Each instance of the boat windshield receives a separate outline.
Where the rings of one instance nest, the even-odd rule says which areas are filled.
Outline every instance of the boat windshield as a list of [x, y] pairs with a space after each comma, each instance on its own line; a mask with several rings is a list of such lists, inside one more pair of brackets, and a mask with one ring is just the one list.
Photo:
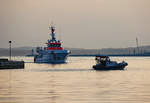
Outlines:
[[106, 57], [95, 56], [97, 57], [95, 59], [97, 63], [103, 63], [108, 61], [109, 62], [110, 61], [109, 57], [104, 56]]

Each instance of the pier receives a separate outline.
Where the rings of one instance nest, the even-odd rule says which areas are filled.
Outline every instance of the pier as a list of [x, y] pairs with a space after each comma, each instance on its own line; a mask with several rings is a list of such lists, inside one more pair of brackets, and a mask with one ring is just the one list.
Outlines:
[[24, 67], [24, 61], [15, 61], [11, 59], [12, 52], [11, 47], [11, 45], [12, 41], [9, 41], [9, 60], [5, 58], [1, 58], [0, 61], [0, 69], [23, 69]]
[[0, 69], [23, 69], [24, 67], [24, 61], [14, 61], [6, 59], [0, 59]]

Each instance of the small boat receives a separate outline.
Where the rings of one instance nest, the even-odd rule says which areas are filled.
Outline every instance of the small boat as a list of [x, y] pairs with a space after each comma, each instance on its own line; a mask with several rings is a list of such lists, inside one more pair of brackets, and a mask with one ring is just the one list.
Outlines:
[[124, 70], [124, 68], [129, 64], [127, 63], [124, 61], [123, 61], [119, 63], [118, 63], [115, 61], [111, 61], [109, 57], [110, 56], [103, 55], [99, 55], [95, 57], [95, 59], [97, 63], [97, 64], [92, 67], [96, 70]]

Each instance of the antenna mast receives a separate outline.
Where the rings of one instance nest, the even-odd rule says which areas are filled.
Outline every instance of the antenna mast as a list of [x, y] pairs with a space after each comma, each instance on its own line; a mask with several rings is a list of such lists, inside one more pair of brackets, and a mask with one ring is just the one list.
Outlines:
[[59, 40], [62, 41], [61, 32], [61, 27], [60, 25], [59, 32]]
[[139, 54], [139, 47], [138, 38], [136, 36], [136, 40], [137, 50], [137, 54]]

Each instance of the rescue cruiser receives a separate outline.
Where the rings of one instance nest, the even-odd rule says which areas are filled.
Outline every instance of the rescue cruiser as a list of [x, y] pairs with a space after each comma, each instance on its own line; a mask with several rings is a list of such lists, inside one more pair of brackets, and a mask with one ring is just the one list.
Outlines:
[[70, 54], [70, 51], [68, 50], [66, 50], [61, 47], [61, 43], [60, 40], [56, 40], [55, 35], [55, 28], [54, 26], [50, 26], [49, 29], [51, 32], [51, 39], [48, 40], [46, 44], [47, 44], [47, 47], [41, 48], [43, 47], [37, 47], [36, 50], [37, 53], [34, 57], [34, 62], [37, 63], [65, 63], [68, 55]]

